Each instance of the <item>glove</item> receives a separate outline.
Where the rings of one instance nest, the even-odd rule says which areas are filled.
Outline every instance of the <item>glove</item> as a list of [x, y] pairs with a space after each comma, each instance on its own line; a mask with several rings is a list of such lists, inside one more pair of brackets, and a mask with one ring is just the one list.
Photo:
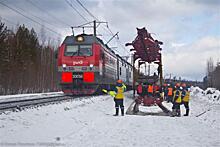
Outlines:
[[126, 86], [123, 82], [122, 86], [124, 89], [125, 90], [126, 90]]
[[109, 91], [109, 93], [106, 89], [102, 89], [103, 92], [110, 95], [110, 96], [115, 97], [116, 94], [115, 91]]
[[102, 92], [107, 93], [108, 93], [106, 89], [102, 89]]
[[116, 93], [114, 91], [110, 91], [108, 92], [110, 96], [115, 97]]

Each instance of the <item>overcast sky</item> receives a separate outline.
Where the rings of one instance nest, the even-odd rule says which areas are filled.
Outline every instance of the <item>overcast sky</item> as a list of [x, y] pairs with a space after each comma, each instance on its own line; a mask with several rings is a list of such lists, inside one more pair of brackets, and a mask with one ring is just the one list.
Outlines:
[[[118, 46], [117, 52], [122, 55], [127, 55], [130, 47], [122, 48], [121, 44], [123, 45], [128, 42], [132, 42], [136, 36], [136, 27], [145, 27], [152, 34], [153, 38], [163, 41], [164, 45], [161, 46], [163, 50], [163, 54], [164, 74], [166, 78], [170, 74], [178, 77], [180, 76], [186, 79], [202, 80], [206, 73], [206, 63], [208, 58], [212, 57], [215, 65], [220, 59], [220, 0], [78, 0], [99, 20], [108, 22], [109, 26], [113, 33], [119, 32], [120, 43], [113, 41], [109, 44], [112, 48]], [[24, 24], [29, 27], [34, 27], [38, 34], [43, 25], [50, 29], [45, 29], [47, 35], [57, 40], [58, 36], [55, 32], [62, 34], [61, 40], [63, 40], [65, 36], [71, 34], [70, 26], [77, 26], [95, 19], [85, 11], [76, 0], [0, 0], [0, 14], [2, 21], [11, 27], [15, 27], [16, 24]], [[100, 37], [106, 41], [111, 37], [104, 24], [102, 24], [98, 29], [98, 34], [103, 34]], [[26, 18], [17, 12], [13, 12], [16, 10], [28, 17], [32, 19], [32, 20]], [[79, 33], [82, 30], [76, 30], [75, 33]], [[33, 20], [37, 21], [38, 23], [31, 21]], [[87, 33], [91, 33], [91, 31], [86, 31]], [[2, 3], [8, 6], [1, 5]], [[71, 7], [68, 3], [69, 3], [73, 6]]]

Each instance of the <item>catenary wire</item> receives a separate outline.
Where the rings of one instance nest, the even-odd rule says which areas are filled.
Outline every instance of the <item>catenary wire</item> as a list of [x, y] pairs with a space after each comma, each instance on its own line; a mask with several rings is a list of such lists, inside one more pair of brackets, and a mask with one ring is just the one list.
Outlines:
[[[89, 15], [96, 20], [99, 21], [99, 19], [92, 14], [80, 1], [81, 0], [76, 0], [76, 1]], [[126, 49], [122, 44], [120, 40], [118, 39], [115, 40], [119, 43], [117, 44], [121, 44], [120, 45], [123, 49], [125, 51], [129, 54], [129, 53]], [[114, 36], [114, 34], [108, 26], [105, 28], [104, 27], [105, 31], [107, 27], [107, 32], [111, 33], [109, 34], [113, 36]]]
[[42, 11], [46, 13], [50, 16], [56, 20], [60, 22], [66, 26], [70, 27], [71, 25], [63, 21], [50, 13], [46, 11], [40, 7], [32, 1], [30, 0], [26, 0], [26, 1], [41, 11]]
[[[6, 7], [19, 14], [26, 18], [39, 25], [43, 25], [37, 21], [22, 13], [16, 9], [11, 7], [0, 1], [0, 4]], [[46, 29], [50, 31], [59, 36], [60, 36], [60, 33], [58, 33], [55, 31], [51, 29], [46, 26], [45, 27]]]

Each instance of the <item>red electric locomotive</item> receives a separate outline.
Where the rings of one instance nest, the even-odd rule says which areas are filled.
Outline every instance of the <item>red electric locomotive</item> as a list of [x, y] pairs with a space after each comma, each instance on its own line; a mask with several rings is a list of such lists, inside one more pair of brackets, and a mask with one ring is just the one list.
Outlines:
[[95, 36], [86, 34], [83, 34], [75, 36], [67, 36], [60, 47], [58, 53], [58, 69], [61, 74], [61, 79], [60, 84], [64, 93], [69, 94], [77, 95], [86, 94], [93, 94], [100, 91], [102, 88], [109, 89], [113, 87], [117, 79], [122, 79], [123, 81], [128, 87], [132, 85], [132, 65], [118, 55], [115, 54], [108, 46], [104, 44], [102, 40]]

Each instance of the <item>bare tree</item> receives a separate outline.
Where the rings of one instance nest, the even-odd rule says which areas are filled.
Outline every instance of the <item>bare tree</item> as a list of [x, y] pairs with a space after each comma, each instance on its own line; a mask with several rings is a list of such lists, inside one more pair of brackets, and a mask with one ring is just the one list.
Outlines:
[[45, 46], [45, 43], [47, 39], [45, 30], [45, 26], [43, 24], [41, 27], [40, 33], [40, 37], [39, 41], [40, 39], [40, 44], [43, 46]]
[[214, 63], [212, 58], [210, 57], [207, 61], [207, 76], [214, 71]]

